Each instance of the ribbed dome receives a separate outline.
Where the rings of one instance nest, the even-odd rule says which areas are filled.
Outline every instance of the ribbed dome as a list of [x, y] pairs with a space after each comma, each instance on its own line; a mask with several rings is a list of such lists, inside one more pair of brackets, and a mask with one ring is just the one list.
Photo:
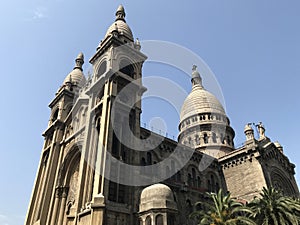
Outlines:
[[70, 72], [67, 76], [64, 81], [64, 84], [66, 84], [66, 83], [71, 81], [73, 83], [79, 85], [77, 86], [81, 86], [85, 83], [86, 79], [82, 71], [78, 68], [74, 68], [74, 70]]
[[106, 33], [105, 38], [109, 36], [112, 32], [113, 31], [117, 31], [121, 34], [132, 40], [133, 40], [133, 36], [132, 32], [130, 28], [127, 24], [125, 20], [125, 16], [126, 16], [124, 8], [122, 5], [120, 5], [117, 10], [116, 13], [116, 19], [114, 23], [109, 27]]
[[105, 38], [111, 34], [112, 32], [113, 31], [117, 29], [118, 32], [133, 40], [133, 35], [131, 30], [127, 23], [122, 20], [118, 20], [114, 22], [108, 29], [106, 33]]
[[168, 200], [173, 202], [174, 200], [173, 192], [172, 191], [169, 187], [163, 184], [154, 184], [144, 189], [141, 194], [141, 204], [142, 204], [149, 201], [155, 200], [155, 201], [159, 200], [163, 201]]
[[191, 116], [196, 115], [202, 113], [215, 113], [224, 114], [225, 116], [225, 111], [223, 107], [216, 97], [212, 94], [199, 85], [196, 86], [194, 86], [191, 92], [187, 97], [185, 100], [181, 109], [180, 117], [180, 121], [182, 121]]
[[64, 84], [71, 83], [81, 87], [86, 81], [86, 79], [82, 71], [82, 66], [84, 63], [84, 57], [83, 53], [79, 53], [79, 54], [75, 60], [75, 66], [73, 70], [68, 74], [64, 81]]

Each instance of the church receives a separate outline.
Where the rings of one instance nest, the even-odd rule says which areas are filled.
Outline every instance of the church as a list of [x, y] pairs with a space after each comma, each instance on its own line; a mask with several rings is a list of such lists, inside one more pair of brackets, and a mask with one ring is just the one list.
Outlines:
[[[196, 224], [187, 216], [196, 209], [194, 203], [207, 200], [206, 192], [216, 192], [220, 189], [230, 192], [232, 197], [245, 202], [251, 200], [260, 193], [263, 187], [274, 187], [282, 190], [284, 194], [299, 197], [299, 192], [295, 179], [295, 167], [285, 155], [283, 148], [278, 142], [273, 142], [267, 137], [262, 123], [245, 125], [245, 143], [236, 149], [234, 143], [235, 132], [220, 101], [203, 86], [201, 74], [194, 65], [191, 71], [191, 91], [182, 105], [178, 124], [179, 132], [177, 141], [168, 138], [142, 127], [140, 122], [142, 96], [147, 90], [142, 81], [142, 68], [147, 56], [143, 53], [139, 40], [134, 38], [132, 32], [125, 19], [125, 9], [120, 5], [116, 12], [116, 17], [89, 61], [93, 68], [93, 74], [87, 78], [83, 73], [84, 56], [81, 52], [75, 59], [75, 66], [62, 83], [49, 105], [51, 112], [48, 126], [44, 132], [44, 143], [34, 186], [24, 225], [174, 225], [185, 225]], [[260, 137], [255, 138], [254, 131], [257, 127]]]

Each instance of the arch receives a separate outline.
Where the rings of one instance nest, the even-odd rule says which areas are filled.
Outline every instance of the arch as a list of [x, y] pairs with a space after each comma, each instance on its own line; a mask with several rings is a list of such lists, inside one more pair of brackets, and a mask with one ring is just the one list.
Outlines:
[[213, 172], [209, 172], [207, 175], [207, 188], [209, 192], [213, 192], [217, 193], [220, 187], [219, 184], [220, 184], [218, 176], [214, 173]]
[[196, 145], [200, 145], [200, 140], [199, 135], [195, 135], [195, 141]]
[[73, 103], [69, 103], [65, 106], [66, 118], [68, 116], [71, 111], [73, 107]]
[[53, 122], [58, 119], [59, 112], [59, 108], [57, 107], [53, 112], [52, 116], [51, 117], [51, 121]]
[[203, 133], [203, 138], [204, 144], [208, 144], [208, 137], [207, 133]]
[[291, 182], [290, 181], [279, 168], [273, 166], [270, 175], [271, 181], [271, 185], [275, 188], [283, 192], [283, 194], [290, 196], [295, 196], [297, 192], [295, 190]]
[[217, 143], [217, 137], [215, 132], [212, 132], [212, 139], [213, 143]]
[[146, 218], [145, 223], [145, 225], [152, 225], [152, 223], [150, 215], [149, 214]]
[[81, 151], [80, 151], [78, 146], [77, 145], [73, 145], [68, 152], [64, 158], [63, 162], [60, 167], [58, 175], [58, 180], [57, 182], [59, 186], [63, 186], [67, 184], [69, 182], [71, 175], [70, 173], [72, 169], [77, 166], [77, 162], [79, 163], [81, 155]]
[[97, 76], [98, 78], [102, 75], [107, 71], [107, 61], [106, 60], [102, 60], [102, 61], [99, 66], [97, 73]]
[[132, 78], [134, 78], [135, 73], [135, 69], [132, 62], [127, 58], [121, 58], [120, 61], [119, 67], [119, 71], [131, 77]]
[[97, 64], [95, 69], [96, 73], [96, 78], [98, 78], [106, 72], [108, 67], [108, 63], [107, 63], [108, 61], [106, 56], [102, 58]]
[[158, 214], [155, 218], [155, 225], [164, 225], [163, 222], [163, 215], [162, 214]]

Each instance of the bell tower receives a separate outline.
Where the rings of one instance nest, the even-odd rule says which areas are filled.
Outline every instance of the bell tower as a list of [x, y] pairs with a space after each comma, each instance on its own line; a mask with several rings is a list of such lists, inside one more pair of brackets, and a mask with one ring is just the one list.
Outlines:
[[[142, 86], [142, 66], [147, 57], [140, 51], [141, 47], [138, 39], [134, 40], [132, 32], [125, 19], [125, 11], [123, 6], [119, 6], [116, 13], [116, 18], [114, 22], [108, 29], [104, 38], [100, 43], [95, 54], [89, 61], [93, 66], [94, 74], [90, 81], [90, 85], [86, 92], [89, 96], [90, 128], [95, 121], [96, 129], [88, 129], [87, 137], [95, 137], [97, 149], [90, 145], [89, 154], [96, 156], [93, 178], [93, 188], [91, 200], [91, 207], [93, 212], [91, 216], [91, 224], [102, 224], [98, 222], [105, 220], [105, 224], [133, 224], [133, 219], [129, 214], [130, 209], [127, 213], [122, 213], [112, 210], [117, 206], [125, 208], [125, 205], [132, 204], [133, 194], [132, 187], [127, 186], [120, 182], [125, 175], [122, 170], [121, 165], [110, 160], [112, 158], [126, 164], [139, 164], [138, 158], [133, 156], [130, 147], [124, 143], [125, 138], [127, 143], [132, 144], [131, 139], [126, 136], [130, 131], [136, 137], [140, 137], [140, 123], [141, 105], [140, 98], [142, 94], [146, 89]], [[105, 217], [103, 211], [105, 207]]]
[[[26, 220], [25, 225], [57, 225], [76, 224], [80, 225], [123, 224], [134, 224], [133, 210], [135, 202], [132, 189], [133, 188], [122, 183], [124, 176], [120, 163], [138, 165], [140, 161], [132, 152], [131, 148], [134, 144], [134, 137], [140, 137], [140, 130], [141, 96], [146, 89], [142, 85], [142, 66], [147, 57], [140, 51], [141, 47], [138, 40], [134, 40], [132, 32], [125, 19], [125, 11], [123, 6], [119, 6], [116, 12], [116, 19], [108, 29], [104, 38], [97, 47], [96, 52], [89, 61], [93, 68], [93, 73], [87, 80], [83, 74], [82, 66], [85, 58], [81, 52], [76, 59], [74, 69], [67, 76], [50, 104], [51, 114], [48, 127], [44, 133], [45, 141], [35, 184]], [[116, 208], [123, 209], [119, 212]]]
[[49, 224], [46, 219], [49, 219], [49, 214], [52, 210], [51, 204], [48, 203], [54, 202], [54, 195], [61, 197], [68, 193], [68, 188], [57, 187], [56, 181], [59, 171], [58, 169], [63, 155], [61, 143], [64, 139], [66, 124], [65, 122], [68, 117], [73, 106], [74, 99], [76, 99], [79, 90], [85, 82], [85, 78], [82, 71], [82, 66], [84, 62], [84, 57], [81, 52], [75, 60], [76, 64], [74, 68], [67, 76], [49, 106], [51, 110], [50, 118], [47, 129], [43, 134], [44, 138], [45, 139], [34, 187], [25, 223], [26, 225], [33, 224]]

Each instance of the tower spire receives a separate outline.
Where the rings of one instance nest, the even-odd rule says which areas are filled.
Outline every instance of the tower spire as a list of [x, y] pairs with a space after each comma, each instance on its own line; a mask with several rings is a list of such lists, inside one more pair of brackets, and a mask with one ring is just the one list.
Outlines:
[[126, 14], [123, 6], [121, 5], [120, 4], [116, 12], [116, 17], [115, 21], [120, 20], [124, 20], [122, 21], [126, 22], [125, 19]]
[[195, 65], [193, 65], [192, 70], [192, 76], [191, 80], [193, 89], [195, 87], [199, 87], [203, 88], [202, 81], [202, 79], [197, 69], [197, 66]]

